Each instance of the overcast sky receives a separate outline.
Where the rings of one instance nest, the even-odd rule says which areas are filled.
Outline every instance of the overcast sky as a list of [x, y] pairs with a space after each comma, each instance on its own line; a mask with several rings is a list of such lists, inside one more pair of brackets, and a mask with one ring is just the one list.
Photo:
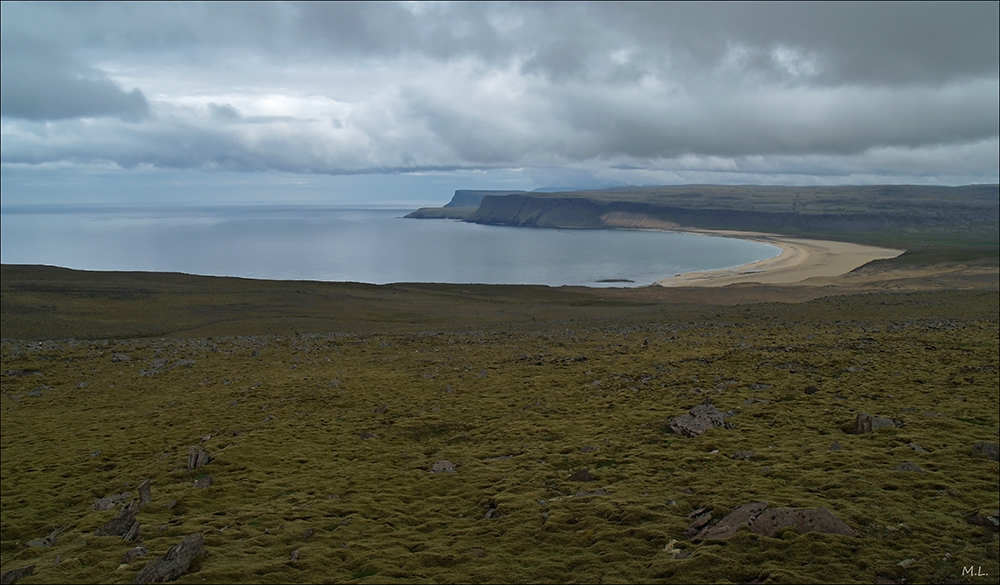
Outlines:
[[460, 4], [386, 3], [282, 4], [2, 3], [2, 78], [0, 84], [2, 203], [110, 200], [296, 200], [446, 201], [455, 188], [533, 188], [636, 184], [733, 183], [816, 184], [997, 182], [1000, 171], [1000, 18], [998, 3], [670, 4]]

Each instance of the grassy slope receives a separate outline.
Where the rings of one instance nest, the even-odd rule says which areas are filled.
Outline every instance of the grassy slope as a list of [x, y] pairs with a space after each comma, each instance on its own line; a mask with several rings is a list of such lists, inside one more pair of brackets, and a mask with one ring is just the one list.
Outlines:
[[[35, 562], [37, 575], [21, 582], [129, 582], [144, 562], [118, 567], [130, 543], [92, 533], [115, 512], [94, 512], [92, 499], [134, 488], [152, 476], [154, 501], [139, 513], [147, 548], [157, 556], [191, 532], [204, 532], [210, 556], [181, 582], [518, 582], [740, 582], [874, 582], [877, 578], [982, 583], [961, 573], [968, 565], [999, 573], [997, 537], [964, 517], [997, 510], [998, 463], [968, 457], [974, 441], [998, 441], [998, 294], [996, 290], [851, 295], [791, 304], [718, 305], [736, 291], [602, 291], [515, 287], [286, 283], [149, 274], [111, 274], [4, 266], [3, 271], [3, 336], [34, 330], [40, 339], [118, 335], [118, 341], [3, 342], [0, 453], [0, 563], [4, 571]], [[775, 540], [742, 532], [726, 543], [683, 541], [687, 512], [706, 505], [721, 513], [756, 498], [778, 506], [827, 506], [861, 533], [861, 539], [787, 532]], [[664, 421], [709, 397], [722, 409], [736, 409], [735, 430], [716, 429], [695, 440], [665, 433]], [[859, 411], [900, 418], [906, 426], [859, 437], [844, 433]], [[197, 475], [183, 470], [189, 445], [203, 445], [215, 459]], [[53, 548], [24, 548], [59, 525], [65, 527]], [[431, 474], [427, 469], [441, 458], [457, 463], [456, 474]], [[693, 555], [678, 561], [662, 549], [674, 538]], [[206, 491], [190, 486], [200, 473], [211, 473], [217, 483]], [[580, 467], [599, 477], [593, 484], [566, 481]], [[927, 474], [892, 471], [905, 460], [918, 463]], [[756, 452], [749, 462], [729, 458], [737, 449]], [[605, 495], [573, 497], [600, 488]], [[773, 401], [745, 405], [749, 397]], [[195, 361], [169, 370], [181, 358]]]

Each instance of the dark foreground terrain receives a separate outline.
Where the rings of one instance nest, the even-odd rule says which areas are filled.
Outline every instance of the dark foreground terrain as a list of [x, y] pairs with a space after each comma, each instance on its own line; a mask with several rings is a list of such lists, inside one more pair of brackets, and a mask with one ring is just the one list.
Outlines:
[[[836, 287], [731, 287], [724, 289], [590, 289], [274, 282], [158, 274], [75, 272], [50, 267], [2, 267], [0, 558], [3, 572], [34, 566], [19, 582], [127, 582], [150, 576], [139, 571], [185, 539], [194, 561], [177, 569], [180, 582], [922, 582], [993, 583], [1000, 572], [998, 560], [998, 295], [995, 274], [972, 276], [957, 270]], [[822, 507], [843, 524], [791, 522], [814, 517]], [[702, 435], [682, 414], [708, 412]], [[734, 507], [750, 505], [752, 516], [727, 516]]]

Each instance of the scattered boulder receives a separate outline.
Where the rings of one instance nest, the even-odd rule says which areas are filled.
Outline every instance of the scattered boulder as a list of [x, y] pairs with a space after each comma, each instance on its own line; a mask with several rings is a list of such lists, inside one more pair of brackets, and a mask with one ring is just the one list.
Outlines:
[[25, 544], [29, 547], [51, 548], [55, 544], [57, 535], [63, 530], [59, 527], [52, 531], [49, 535], [39, 539], [31, 540]]
[[151, 490], [152, 478], [147, 478], [138, 486], [139, 500], [139, 504], [140, 508], [150, 503], [151, 501]]
[[746, 450], [740, 450], [733, 453], [732, 458], [738, 460], [750, 460], [753, 456], [755, 454], [754, 451]]
[[[100, 528], [95, 531], [95, 535], [100, 536], [108, 536], [117, 535], [130, 540], [138, 536], [138, 524], [136, 517], [139, 507], [137, 502], [131, 502], [123, 506], [119, 514], [107, 522]], [[130, 535], [132, 538], [125, 538]]]
[[373, 411], [374, 414], [383, 414], [387, 412], [387, 405], [383, 405], [383, 406], [375, 408]]
[[361, 439], [364, 440], [376, 439], [380, 436], [373, 432], [363, 432], [360, 436]]
[[114, 363], [123, 362], [131, 362], [131, 357], [123, 353], [119, 353], [115, 352], [117, 353], [113, 353], [111, 361]]
[[211, 474], [207, 474], [199, 478], [194, 481], [193, 486], [197, 488], [204, 489], [211, 487], [215, 482], [214, 478]]
[[128, 564], [137, 559], [145, 557], [148, 555], [148, 551], [144, 545], [137, 545], [125, 553], [121, 560], [121, 564]]
[[808, 395], [812, 395], [818, 392], [819, 392], [819, 388], [813, 385], [810, 385], [805, 388], [804, 392]]
[[988, 514], [973, 514], [967, 517], [967, 521], [971, 524], [985, 527], [994, 532], [1000, 532], [1000, 510], [994, 510]]
[[581, 447], [580, 452], [585, 454], [588, 453], [595, 451], [599, 448], [598, 447], [589, 445]]
[[881, 428], [892, 427], [900, 428], [904, 425], [901, 421], [885, 417], [879, 417], [863, 413], [859, 413], [856, 418], [853, 429], [853, 434], [864, 434], [873, 432]]
[[179, 544], [172, 547], [160, 558], [150, 562], [139, 572], [133, 581], [133, 584], [160, 583], [176, 580], [188, 571], [195, 559], [205, 554], [204, 545], [204, 539], [201, 534], [193, 534], [183, 539]]
[[919, 453], [923, 453], [925, 454], [930, 452], [921, 446], [918, 444], [912, 442], [907, 445], [916, 452]]
[[752, 532], [769, 537], [776, 537], [781, 529], [788, 526], [794, 526], [800, 533], [814, 532], [843, 535], [853, 537], [859, 537], [858, 533], [824, 507], [800, 510], [789, 508], [770, 508], [762, 512], [752, 523], [750, 527]]
[[11, 585], [21, 578], [33, 575], [34, 571], [35, 565], [30, 565], [9, 571], [0, 574], [0, 585]]
[[570, 475], [566, 481], [587, 482], [595, 481], [598, 479], [590, 473], [588, 469], [584, 468], [577, 471]]
[[455, 464], [447, 460], [442, 460], [434, 463], [430, 470], [433, 473], [456, 473]]
[[189, 448], [189, 456], [187, 462], [187, 469], [190, 471], [194, 471], [207, 464], [210, 460], [208, 453], [200, 447], [193, 446]]
[[1000, 460], [1000, 444], [996, 443], [978, 442], [974, 444], [971, 455], [972, 457], [981, 458], [987, 458], [996, 461]]
[[768, 506], [768, 502], [751, 502], [734, 508], [719, 522], [705, 527], [697, 534], [696, 538], [714, 540], [725, 540], [733, 536], [740, 527], [746, 525], [751, 525]]
[[854, 537], [859, 536], [854, 530], [824, 507], [810, 509], [770, 508], [767, 502], [752, 502], [733, 508], [723, 519], [713, 523], [711, 513], [704, 508], [697, 509], [687, 516], [693, 518], [685, 537], [712, 540], [725, 540], [731, 538], [741, 526], [748, 526], [753, 533], [775, 538], [781, 529], [790, 526], [796, 528], [800, 533], [811, 532], [838, 534]]
[[724, 413], [711, 404], [710, 399], [706, 399], [702, 405], [696, 406], [687, 413], [670, 420], [668, 426], [673, 432], [686, 437], [695, 437], [703, 434], [710, 429], [716, 427], [733, 428], [731, 423], [724, 421], [735, 414], [731, 411]]
[[581, 489], [576, 492], [573, 497], [577, 498], [593, 496], [601, 495], [605, 495], [607, 492], [603, 489], [599, 489], [589, 492]]
[[310, 527], [305, 530], [303, 534], [302, 539], [307, 541], [308, 540], [315, 534], [315, 529]]
[[918, 465], [911, 462], [907, 461], [899, 465], [894, 468], [895, 471], [902, 471], [919, 473], [923, 474], [927, 472]]
[[290, 555], [289, 561], [294, 563], [294, 562], [298, 561], [300, 554], [300, 553], [299, 549], [294, 549]]
[[842, 446], [840, 442], [835, 440], [830, 446], [829, 449], [831, 451], [837, 451], [842, 449]]

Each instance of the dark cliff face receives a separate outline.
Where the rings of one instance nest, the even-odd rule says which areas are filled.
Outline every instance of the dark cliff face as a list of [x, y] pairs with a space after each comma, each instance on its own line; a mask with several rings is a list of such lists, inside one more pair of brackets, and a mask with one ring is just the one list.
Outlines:
[[519, 193], [523, 193], [523, 191], [478, 190], [456, 190], [452, 199], [445, 207], [472, 207], [474, 208], [479, 206], [484, 196], [490, 195], [497, 196], [501, 196]]
[[[988, 237], [998, 229], [1000, 204], [998, 187], [994, 185], [951, 188], [942, 198], [929, 197], [924, 188], [913, 188], [909, 195], [904, 186], [854, 188], [854, 196], [837, 195], [838, 199], [828, 199], [824, 192], [808, 212], [796, 211], [800, 205], [792, 188], [775, 188], [775, 195], [762, 206], [760, 200], [731, 198], [729, 204], [712, 207], [697, 204], [692, 206], [664, 204], [670, 198], [633, 192], [623, 193], [618, 199], [615, 194], [571, 193], [557, 195], [526, 193], [506, 195], [486, 195], [468, 221], [485, 224], [539, 227], [566, 227], [585, 228], [624, 227], [620, 220], [611, 224], [608, 218], [625, 214], [638, 219], [643, 218], [690, 227], [806, 234], [811, 233], [858, 232], [875, 233], [915, 229], [943, 230], [956, 233], [973, 232]], [[846, 188], [828, 188], [831, 193], [843, 193]], [[893, 192], [891, 200], [885, 199], [887, 190]], [[644, 197], [653, 201], [635, 200]]]

